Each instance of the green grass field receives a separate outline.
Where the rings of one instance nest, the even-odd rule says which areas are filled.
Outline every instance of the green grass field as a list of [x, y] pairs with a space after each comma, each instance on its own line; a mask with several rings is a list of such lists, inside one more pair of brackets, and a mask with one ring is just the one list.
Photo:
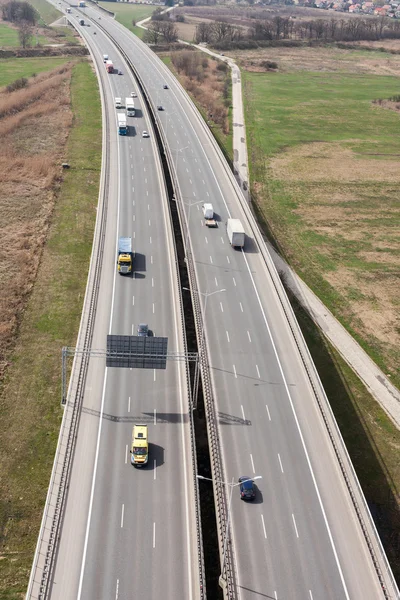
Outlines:
[[136, 5], [128, 3], [112, 2], [99, 2], [100, 6], [115, 13], [117, 20], [136, 35], [141, 38], [144, 30], [132, 25], [132, 19], [137, 22], [150, 16], [154, 11], [156, 7], [149, 5]]
[[[388, 344], [375, 334], [377, 328], [368, 325], [368, 318], [379, 320], [379, 301], [383, 284], [390, 293], [391, 316], [396, 312], [396, 298], [392, 290], [398, 269], [398, 232], [400, 225], [399, 203], [400, 185], [396, 172], [400, 150], [400, 115], [396, 111], [383, 109], [372, 103], [374, 99], [387, 98], [399, 93], [399, 79], [395, 77], [330, 73], [259, 74], [243, 71], [246, 111], [246, 123], [252, 185], [273, 237], [284, 255], [302, 277], [356, 338], [383, 370], [391, 375], [393, 383], [400, 384], [400, 352], [396, 343]], [[361, 307], [370, 311], [362, 322], [359, 316]], [[343, 284], [343, 272], [349, 283]]]
[[0, 86], [4, 86], [9, 84], [17, 79], [24, 77], [28, 78], [35, 74], [50, 70], [72, 59], [69, 57], [39, 57], [37, 58], [28, 58], [22, 59], [18, 58], [6, 59], [2, 59], [1, 63], [0, 78]]
[[[247, 98], [250, 100], [246, 121], [249, 136], [257, 141], [257, 145], [267, 159], [286, 147], [316, 141], [342, 141], [355, 152], [365, 153], [370, 152], [387, 154], [400, 152], [400, 137], [396, 134], [400, 122], [399, 115], [390, 111], [377, 111], [370, 105], [373, 99], [383, 98], [398, 94], [400, 89], [400, 80], [395, 77], [355, 75], [331, 73], [264, 74], [243, 72]], [[260, 166], [259, 161], [252, 161], [253, 176], [257, 177], [257, 170]]]
[[45, 25], [49, 25], [65, 14], [56, 8], [51, 4], [45, 0], [30, 0], [30, 4], [36, 9], [39, 14], [41, 18], [39, 24]]
[[[0, 439], [0, 455], [13, 456], [8, 472], [0, 460], [0, 599], [19, 600], [24, 597], [28, 580], [50, 476], [62, 413], [60, 406], [61, 365], [61, 349], [63, 345], [75, 345], [79, 326], [90, 258], [98, 197], [102, 144], [101, 115], [97, 81], [88, 62], [80, 62], [73, 68], [71, 96], [74, 119], [64, 157], [71, 165], [71, 170], [63, 174], [54, 210], [47, 244], [44, 250], [36, 282], [21, 324], [16, 348], [12, 356], [5, 383], [1, 390], [0, 419], [7, 422], [7, 439], [12, 445], [8, 448], [4, 439]], [[30, 423], [23, 425], [29, 432], [22, 437], [18, 435], [20, 422], [27, 416], [23, 406], [29, 404]]]

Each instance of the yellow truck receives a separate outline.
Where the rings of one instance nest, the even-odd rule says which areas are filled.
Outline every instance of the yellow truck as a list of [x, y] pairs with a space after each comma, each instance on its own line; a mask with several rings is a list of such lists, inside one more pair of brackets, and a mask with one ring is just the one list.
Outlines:
[[[130, 237], [120, 237], [118, 244], [118, 251], [117, 266], [119, 274], [132, 274], [133, 262], [132, 241]], [[126, 120], [125, 125], [126, 127]]]
[[131, 453], [131, 464], [136, 467], [141, 467], [147, 464], [148, 460], [148, 429], [147, 425], [134, 425], [132, 432], [132, 441], [130, 453]]

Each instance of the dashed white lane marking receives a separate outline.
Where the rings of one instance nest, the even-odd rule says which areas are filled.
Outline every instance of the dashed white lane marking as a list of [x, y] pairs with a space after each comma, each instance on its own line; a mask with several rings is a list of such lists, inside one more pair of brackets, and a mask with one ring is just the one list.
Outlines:
[[192, 186], [192, 181], [189, 177], [189, 181]]
[[206, 244], [208, 244], [208, 240], [206, 236], [205, 235], [205, 240]]
[[152, 238], [151, 235], [149, 239], [151, 245], [152, 242]]
[[309, 590], [310, 600], [314, 600], [313, 599], [312, 591], [310, 590]]
[[115, 600], [118, 600], [119, 586], [119, 580], [117, 579], [116, 585], [116, 589]]
[[187, 174], [189, 171], [187, 167], [186, 170]]
[[241, 405], [241, 408], [243, 421], [247, 420], [245, 419], [245, 415], [243, 405]]
[[292, 518], [296, 534], [297, 538], [299, 538], [299, 536], [296, 524], [295, 518], [293, 512], [292, 514]]
[[132, 304], [134, 307], [134, 295], [132, 298]]
[[150, 228], [151, 225], [151, 221], [150, 218], [148, 222]]
[[236, 285], [236, 281], [234, 277], [233, 278], [232, 277], [233, 281], [235, 288], [237, 284]]
[[215, 282], [217, 288], [218, 286], [218, 282], [216, 277], [215, 276]]
[[226, 331], [227, 341], [230, 342], [229, 334], [228, 331]]
[[266, 408], [269, 420], [271, 421], [271, 418], [269, 410], [268, 405], [266, 405]]
[[148, 210], [150, 210], [150, 204], [148, 204]]
[[250, 454], [250, 456], [252, 467], [253, 473], [255, 473], [254, 461], [253, 460], [252, 454]]
[[156, 381], [156, 369], [154, 369], [154, 375], [153, 380]]
[[263, 529], [265, 539], [267, 539], [266, 529], [265, 527], [264, 518], [262, 514], [261, 513], [261, 517]]
[[148, 197], [149, 193], [148, 190], [146, 190], [146, 194]]
[[221, 235], [221, 241], [223, 245], [225, 242], [222, 236]]
[[[202, 182], [205, 186], [205, 182], [203, 178]], [[199, 171], [200, 173], [200, 168]]]
[[252, 340], [251, 341], [251, 337], [249, 331], [247, 331], [247, 333], [250, 344]]
[[154, 409], [154, 425], [158, 424], [157, 423], [156, 410], [156, 409]]
[[278, 459], [280, 464], [281, 472], [284, 473], [284, 472], [281, 459], [280, 456], [279, 452], [278, 455]]
[[151, 264], [153, 264], [153, 257], [151, 254]]
[[260, 375], [259, 369], [257, 364], [256, 363], [256, 367], [258, 378], [260, 379], [261, 378]]
[[127, 464], [128, 452], [128, 445], [126, 445], [125, 458], [125, 464]]
[[145, 182], [147, 185], [147, 178], [145, 178]]
[[121, 528], [123, 528], [124, 516], [124, 504], [122, 504], [121, 520]]
[[132, 331], [131, 335], [133, 335], [134, 330], [134, 326], [132, 323]]
[[275, 600], [278, 600], [278, 596], [276, 591], [274, 591]]
[[155, 305], [153, 302], [152, 306], [153, 310], [153, 315], [155, 312]]
[[154, 287], [154, 278], [152, 278], [152, 287]]
[[241, 312], [244, 312], [243, 307], [240, 301], [239, 303], [241, 310]]
[[228, 264], [230, 264], [230, 260], [228, 256], [226, 257], [227, 259]]
[[133, 232], [133, 237], [135, 240], [135, 232]]
[[154, 480], [156, 480], [156, 459], [154, 459]]
[[155, 548], [155, 544], [156, 542], [155, 538], [156, 534], [156, 525], [154, 521], [153, 526], [153, 548]]
[[128, 400], [128, 412], [130, 412], [131, 402], [131, 397], [129, 397]]
[[220, 306], [221, 312], [224, 312], [223, 306], [221, 301], [220, 303]]
[[237, 378], [236, 368], [234, 364], [233, 366], [233, 369], [235, 378]]
[[210, 261], [212, 265], [213, 263], [213, 261], [211, 256], [210, 255]]
[[209, 192], [207, 191], [206, 190], [206, 195], [209, 196]]

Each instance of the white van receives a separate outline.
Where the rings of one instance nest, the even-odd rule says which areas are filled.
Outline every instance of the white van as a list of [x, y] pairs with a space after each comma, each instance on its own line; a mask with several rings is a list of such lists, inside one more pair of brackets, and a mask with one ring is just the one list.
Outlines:
[[109, 57], [108, 54], [103, 54], [103, 61], [105, 64], [108, 59], [109, 61]]
[[116, 97], [115, 100], [115, 106], [117, 109], [122, 108], [121, 98]]

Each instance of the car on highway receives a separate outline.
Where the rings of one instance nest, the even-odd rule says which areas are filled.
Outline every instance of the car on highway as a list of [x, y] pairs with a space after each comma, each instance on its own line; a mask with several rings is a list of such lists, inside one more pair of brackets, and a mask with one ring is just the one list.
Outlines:
[[142, 137], [144, 138], [148, 138], [150, 137], [148, 132], [147, 131], [143, 131], [142, 133]]
[[157, 108], [158, 111], [163, 111], [164, 109], [165, 108], [161, 105], [158, 105]]
[[255, 499], [256, 495], [255, 485], [251, 477], [247, 476], [243, 476], [238, 479], [240, 486], [240, 496], [242, 500], [250, 501]]
[[119, 70], [118, 73], [118, 75], [123, 75], [123, 74], [122, 70]]
[[149, 331], [148, 324], [145, 324], [141, 323], [143, 324], [139, 324], [137, 330], [137, 336], [141, 337], [145, 337], [149, 336]]
[[130, 94], [132, 98], [136, 98], [137, 96], [136, 92], [134, 91], [132, 92], [130, 93], [132, 94]]
[[163, 89], [169, 89], [167, 84], [164, 84], [163, 87]]

